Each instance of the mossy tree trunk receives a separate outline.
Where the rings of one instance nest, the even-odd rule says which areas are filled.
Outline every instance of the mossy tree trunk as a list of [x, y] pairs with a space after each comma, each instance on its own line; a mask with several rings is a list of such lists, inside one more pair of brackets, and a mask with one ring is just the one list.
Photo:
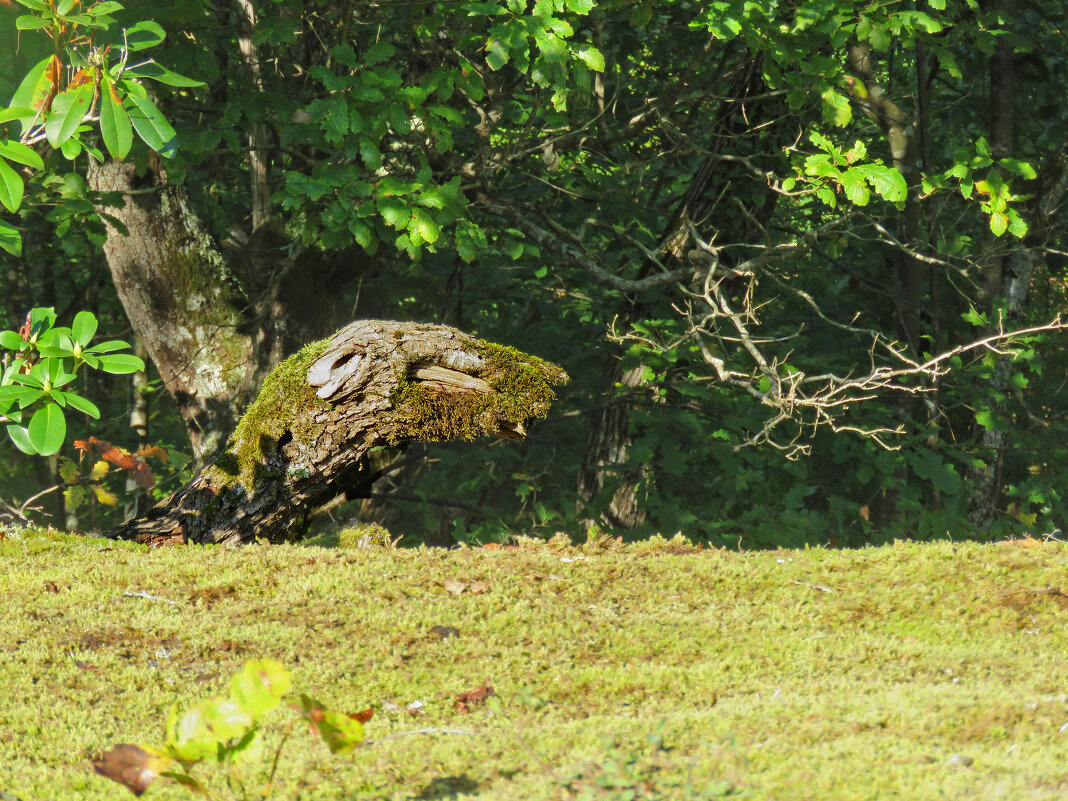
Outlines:
[[225, 257], [193, 210], [183, 187], [170, 182], [160, 161], [153, 157], [140, 177], [131, 162], [90, 164], [89, 181], [95, 191], [113, 194], [99, 208], [108, 224], [104, 250], [120, 302], [185, 421], [197, 465], [216, 457], [267, 372], [307, 340], [325, 335], [351, 316], [354, 302], [345, 288], [372, 268], [369, 260], [345, 251], [332, 260], [294, 246], [270, 224], [263, 225], [243, 244], [233, 244]]
[[348, 485], [364, 466], [370, 449], [415, 440], [471, 439], [484, 435], [514, 438], [525, 436], [527, 421], [545, 414], [555, 396], [551, 386], [568, 380], [561, 368], [509, 348], [490, 344], [445, 326], [381, 321], [355, 321], [329, 339], [314, 342], [280, 364], [266, 378], [259, 396], [242, 418], [218, 460], [201, 470], [188, 484], [142, 516], [109, 533], [113, 536], [157, 545], [189, 543], [241, 544], [260, 538], [280, 540], [301, 529], [309, 508], [327, 498], [340, 477]]

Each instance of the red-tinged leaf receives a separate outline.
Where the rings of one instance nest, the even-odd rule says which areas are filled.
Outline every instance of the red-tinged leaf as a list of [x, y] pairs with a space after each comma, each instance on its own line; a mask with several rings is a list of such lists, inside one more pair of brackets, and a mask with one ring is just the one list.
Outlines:
[[26, 75], [12, 97], [11, 106], [28, 109], [30, 113], [19, 118], [23, 134], [35, 119], [39, 123], [44, 120], [44, 115], [38, 116], [38, 110], [47, 111], [58, 89], [62, 66], [56, 56], [49, 56], [36, 64]]
[[124, 785], [137, 796], [142, 795], [155, 780], [169, 765], [171, 759], [139, 745], [127, 744], [119, 744], [92, 761], [94, 771], [100, 775]]
[[84, 440], [74, 440], [73, 445], [75, 449], [83, 452], [87, 454], [91, 451], [90, 443]]
[[150, 489], [155, 486], [156, 480], [154, 474], [147, 464], [140, 462], [136, 468], [132, 471], [132, 477], [135, 483], [143, 489]]
[[153, 458], [157, 459], [163, 464], [168, 464], [169, 460], [169, 453], [165, 448], [153, 445], [145, 445], [138, 449], [137, 455], [143, 459]]
[[470, 711], [470, 706], [482, 703], [489, 697], [495, 694], [492, 686], [487, 683], [473, 690], [462, 693], [456, 696], [456, 700], [455, 708], [458, 713], [465, 714]]
[[368, 709], [355, 713], [350, 713], [349, 717], [361, 723], [365, 723], [373, 717], [374, 709], [369, 707]]
[[321, 737], [332, 753], [348, 753], [364, 740], [364, 732], [362, 722], [355, 717], [326, 708], [318, 701], [302, 694], [299, 702], [293, 705], [309, 723], [310, 729]]
[[99, 444], [104, 447], [99, 451], [102, 459], [119, 467], [123, 467], [123, 459], [129, 456], [128, 452], [116, 446], [112, 446], [107, 442], [103, 441]]

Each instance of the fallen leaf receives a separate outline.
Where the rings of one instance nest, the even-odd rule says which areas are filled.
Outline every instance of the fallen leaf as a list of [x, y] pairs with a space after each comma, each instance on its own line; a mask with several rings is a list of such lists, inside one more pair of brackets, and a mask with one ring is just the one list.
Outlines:
[[425, 714], [424, 704], [420, 700], [415, 700], [407, 705], [407, 711], [413, 715], [421, 715]]
[[93, 769], [98, 774], [124, 785], [137, 796], [142, 795], [152, 783], [167, 767], [171, 761], [168, 757], [151, 751], [137, 745], [127, 744], [118, 744], [92, 761]]
[[367, 709], [359, 712], [349, 714], [349, 717], [361, 723], [365, 723], [373, 717], [374, 710], [371, 706]]
[[404, 708], [397, 704], [387, 700], [382, 700], [382, 709], [388, 712], [396, 714], [404, 711]]
[[459, 581], [452, 579], [447, 579], [441, 583], [441, 586], [450, 593], [455, 596], [459, 596], [467, 588], [465, 584]]
[[468, 587], [469, 594], [475, 595], [485, 593], [489, 588], [488, 583], [483, 581], [474, 581]]
[[487, 683], [475, 689], [459, 694], [455, 699], [455, 710], [461, 714], [467, 714], [470, 710], [471, 705], [482, 703], [489, 697], [495, 694], [492, 686]]

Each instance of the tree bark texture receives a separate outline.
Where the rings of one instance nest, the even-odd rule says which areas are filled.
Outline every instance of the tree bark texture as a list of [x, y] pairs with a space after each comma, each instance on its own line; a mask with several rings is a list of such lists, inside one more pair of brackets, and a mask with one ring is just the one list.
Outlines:
[[300, 528], [308, 510], [331, 492], [333, 480], [365, 468], [370, 449], [416, 440], [443, 440], [490, 435], [508, 438], [525, 437], [527, 421], [545, 415], [555, 395], [551, 386], [568, 380], [561, 368], [513, 349], [487, 343], [445, 326], [383, 321], [357, 321], [327, 339], [310, 344], [278, 366], [266, 378], [258, 398], [242, 418], [220, 458], [200, 471], [189, 483], [141, 517], [110, 532], [109, 536], [157, 545], [191, 543], [242, 544], [261, 538], [280, 540]]
[[138, 176], [132, 164], [117, 162], [90, 165], [89, 180], [94, 191], [123, 195], [125, 203], [99, 207], [108, 227], [104, 250], [117, 294], [186, 423], [196, 463], [201, 466], [219, 453], [241, 412], [253, 398], [264, 374], [305, 342], [326, 335], [351, 316], [354, 306], [348, 287], [359, 284], [356, 279], [374, 269], [370, 260], [347, 251], [325, 260], [319, 252], [292, 250], [272, 225], [261, 226], [243, 247], [225, 259], [192, 209], [184, 188], [170, 182], [158, 159], [152, 159], [144, 176]]
[[189, 431], [196, 460], [217, 452], [241, 411], [251, 399], [257, 368], [257, 348], [242, 311], [248, 306], [240, 287], [191, 208], [183, 188], [169, 183], [162, 167], [156, 161], [140, 179], [132, 163], [114, 162], [90, 166], [89, 179], [94, 191], [125, 194], [125, 205], [106, 209], [107, 235], [104, 251], [120, 301], [176, 403]]

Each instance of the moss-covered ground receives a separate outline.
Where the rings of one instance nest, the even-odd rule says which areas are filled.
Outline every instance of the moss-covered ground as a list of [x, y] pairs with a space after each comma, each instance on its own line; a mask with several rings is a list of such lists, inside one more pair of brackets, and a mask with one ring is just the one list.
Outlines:
[[[274, 798], [698, 799], [730, 794], [753, 799], [1063, 799], [1068, 793], [1068, 546], [1055, 542], [902, 544], [854, 551], [813, 550], [745, 553], [694, 550], [675, 540], [620, 547], [522, 543], [513, 549], [442, 551], [279, 546], [160, 549], [9, 528], [0, 543], [4, 568], [0, 584], [0, 798], [48, 801], [122, 798], [127, 790], [91, 773], [89, 758], [117, 742], [161, 742], [166, 709], [225, 692], [229, 678], [250, 658], [274, 657], [292, 669], [295, 687], [347, 712], [376, 708], [366, 732], [376, 742], [338, 758], [298, 728], [284, 750]], [[459, 710], [455, 696], [489, 683], [497, 695]], [[177, 786], [159, 781], [145, 797], [190, 797]], [[288, 710], [273, 712], [272, 737], [283, 730]], [[252, 790], [264, 774], [257, 763], [245, 769]], [[386, 739], [413, 728], [440, 731]]]

